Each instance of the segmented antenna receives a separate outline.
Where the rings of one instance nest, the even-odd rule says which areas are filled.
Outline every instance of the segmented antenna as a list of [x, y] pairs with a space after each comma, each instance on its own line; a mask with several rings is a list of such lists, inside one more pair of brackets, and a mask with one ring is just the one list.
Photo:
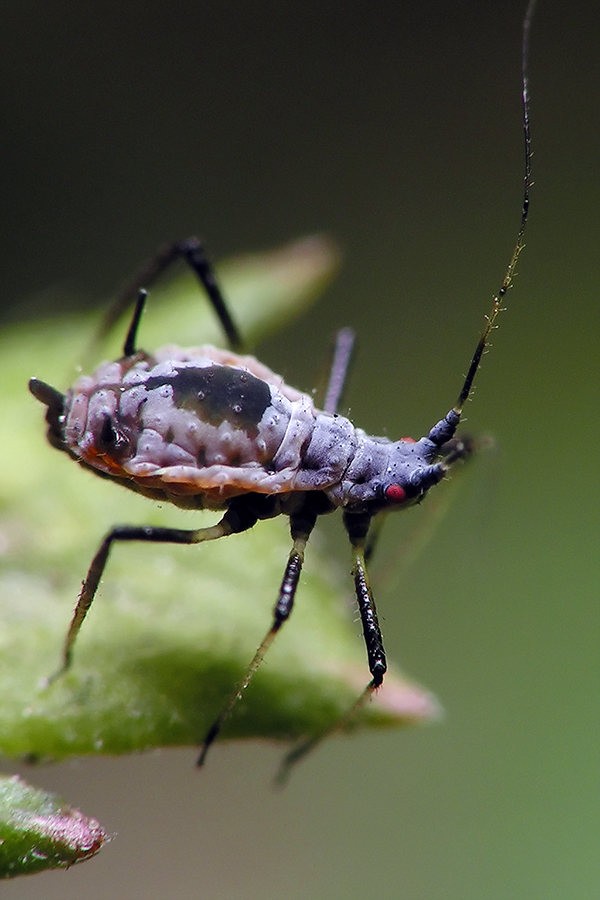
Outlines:
[[492, 308], [470, 364], [468, 372], [454, 409], [459, 416], [470, 394], [474, 378], [480, 364], [482, 356], [488, 344], [490, 334], [494, 327], [498, 315], [503, 309], [502, 303], [512, 283], [519, 257], [524, 245], [524, 237], [529, 209], [529, 199], [531, 183], [531, 148], [529, 116], [528, 64], [530, 31], [536, 0], [530, 0], [523, 23], [522, 62], [522, 92], [525, 159], [524, 188], [521, 221], [516, 243], [499, 291], [494, 298]]

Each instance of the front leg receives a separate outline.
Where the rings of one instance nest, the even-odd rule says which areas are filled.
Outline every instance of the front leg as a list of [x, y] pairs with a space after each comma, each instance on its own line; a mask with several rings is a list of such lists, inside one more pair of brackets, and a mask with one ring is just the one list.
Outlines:
[[352, 570], [367, 652], [371, 680], [346, 714], [336, 721], [325, 731], [302, 742], [285, 756], [276, 778], [276, 784], [280, 786], [286, 783], [293, 767], [327, 737], [332, 733], [343, 729], [349, 724], [375, 691], [382, 683], [387, 667], [385, 652], [375, 606], [369, 582], [365, 559], [365, 549], [371, 518], [370, 514], [354, 514], [344, 513], [344, 524], [351, 541], [353, 565]]
[[365, 558], [367, 535], [371, 517], [366, 515], [360, 516], [345, 513], [344, 523], [350, 539], [352, 549], [353, 565], [352, 571], [362, 624], [368, 659], [369, 668], [372, 678], [359, 702], [363, 702], [382, 684], [387, 668], [386, 657], [375, 605], [369, 581]]

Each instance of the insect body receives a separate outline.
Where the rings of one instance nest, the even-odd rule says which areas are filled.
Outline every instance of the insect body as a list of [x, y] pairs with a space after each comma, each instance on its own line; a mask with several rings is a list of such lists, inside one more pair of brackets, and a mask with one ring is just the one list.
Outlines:
[[[442, 479], [448, 464], [435, 461], [441, 446], [453, 436], [460, 415], [453, 410], [419, 442], [370, 437], [341, 415], [316, 409], [310, 396], [293, 389], [255, 358], [204, 346], [190, 351], [168, 346], [152, 356], [142, 353], [103, 365], [91, 376], [81, 378], [60, 405], [51, 406], [50, 431], [51, 442], [83, 464], [158, 500], [166, 500], [178, 506], [218, 510], [228, 508], [237, 497], [244, 506], [250, 493], [273, 499], [264, 509], [271, 515], [292, 511], [313, 501], [317, 491], [322, 509], [341, 507], [349, 514], [371, 516], [385, 508], [405, 506], [420, 500], [428, 488]], [[44, 390], [35, 380], [31, 388], [39, 398]]]
[[[292, 542], [270, 628], [239, 684], [205, 738], [200, 763], [241, 693], [249, 683], [270, 643], [291, 613], [303, 563], [305, 547], [318, 517], [341, 507], [352, 554], [352, 568], [371, 677], [348, 717], [382, 684], [386, 668], [385, 654], [365, 561], [371, 522], [381, 512], [402, 509], [418, 502], [469, 449], [455, 435], [465, 403], [521, 251], [529, 201], [530, 166], [527, 83], [524, 70], [523, 85], [526, 164], [522, 218], [515, 248], [455, 406], [419, 440], [371, 437], [336, 412], [353, 340], [349, 331], [339, 332], [324, 410], [316, 409], [311, 397], [292, 388], [254, 357], [239, 355], [241, 341], [199, 242], [193, 239], [165, 247], [132, 284], [122, 299], [138, 298], [120, 360], [103, 364], [90, 376], [82, 377], [65, 396], [37, 378], [30, 381], [31, 392], [47, 406], [48, 439], [53, 446], [67, 453], [82, 466], [156, 500], [167, 501], [184, 508], [220, 510], [224, 513], [217, 525], [191, 530], [149, 526], [116, 526], [106, 535], [89, 569], [65, 640], [62, 671], [70, 665], [73, 644], [95, 595], [114, 541], [164, 542], [194, 544], [245, 531], [261, 520], [282, 514], [289, 517]], [[187, 351], [170, 345], [150, 354], [136, 348], [137, 331], [147, 294], [143, 287], [180, 255], [193, 267], [219, 317], [232, 347], [228, 352], [208, 345]], [[287, 768], [317, 741], [312, 738], [288, 755]], [[531, 8], [525, 22], [524, 69]]]

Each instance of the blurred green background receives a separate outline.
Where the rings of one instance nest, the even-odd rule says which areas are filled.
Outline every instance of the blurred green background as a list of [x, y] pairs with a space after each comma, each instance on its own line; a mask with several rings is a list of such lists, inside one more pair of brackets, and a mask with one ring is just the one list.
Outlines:
[[[227, 898], [471, 900], [597, 898], [600, 887], [599, 821], [598, 428], [600, 267], [598, 263], [600, 58], [597, 5], [539, 0], [531, 51], [532, 130], [535, 153], [531, 221], [518, 278], [467, 412], [470, 431], [493, 436], [496, 447], [463, 473], [453, 508], [419, 560], [390, 590], [378, 589], [379, 608], [389, 655], [440, 697], [448, 717], [433, 728], [332, 740], [301, 768], [283, 795], [268, 786], [282, 750], [259, 744], [219, 746], [201, 775], [189, 749], [121, 759], [93, 759], [23, 773], [94, 816], [119, 837], [99, 858], [75, 870], [15, 882], [4, 890], [12, 898]], [[4, 2], [0, 5], [2, 245], [1, 300], [4, 319], [106, 302], [115, 288], [163, 241], [200, 232], [214, 257], [277, 245], [303, 233], [327, 229], [343, 243], [346, 264], [332, 289], [303, 319], [261, 348], [260, 356], [295, 385], [311, 389], [334, 328], [350, 323], [360, 335], [360, 351], [347, 400], [353, 420], [372, 433], [419, 436], [451, 406], [516, 236], [521, 194], [520, 28], [525, 3], [259, 2]], [[390, 520], [374, 572], [397, 551], [403, 524]], [[340, 565], [347, 565], [339, 521], [325, 527]]]

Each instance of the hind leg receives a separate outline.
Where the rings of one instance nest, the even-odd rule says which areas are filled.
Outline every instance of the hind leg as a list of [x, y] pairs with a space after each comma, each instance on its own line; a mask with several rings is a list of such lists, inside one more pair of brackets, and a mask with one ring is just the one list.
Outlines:
[[[186, 261], [196, 274], [207, 295], [227, 337], [231, 349], [238, 351], [242, 348], [243, 343], [237, 327], [233, 320], [224, 297], [216, 280], [213, 269], [207, 258], [200, 240], [193, 237], [163, 246], [145, 265], [124, 289], [109, 309], [102, 324], [98, 338], [105, 336], [111, 329], [120, 316], [139, 296], [140, 290], [151, 286], [166, 269], [179, 259]], [[135, 342], [135, 333], [139, 319], [138, 313], [136, 325], [130, 326], [128, 338], [133, 346]]]

